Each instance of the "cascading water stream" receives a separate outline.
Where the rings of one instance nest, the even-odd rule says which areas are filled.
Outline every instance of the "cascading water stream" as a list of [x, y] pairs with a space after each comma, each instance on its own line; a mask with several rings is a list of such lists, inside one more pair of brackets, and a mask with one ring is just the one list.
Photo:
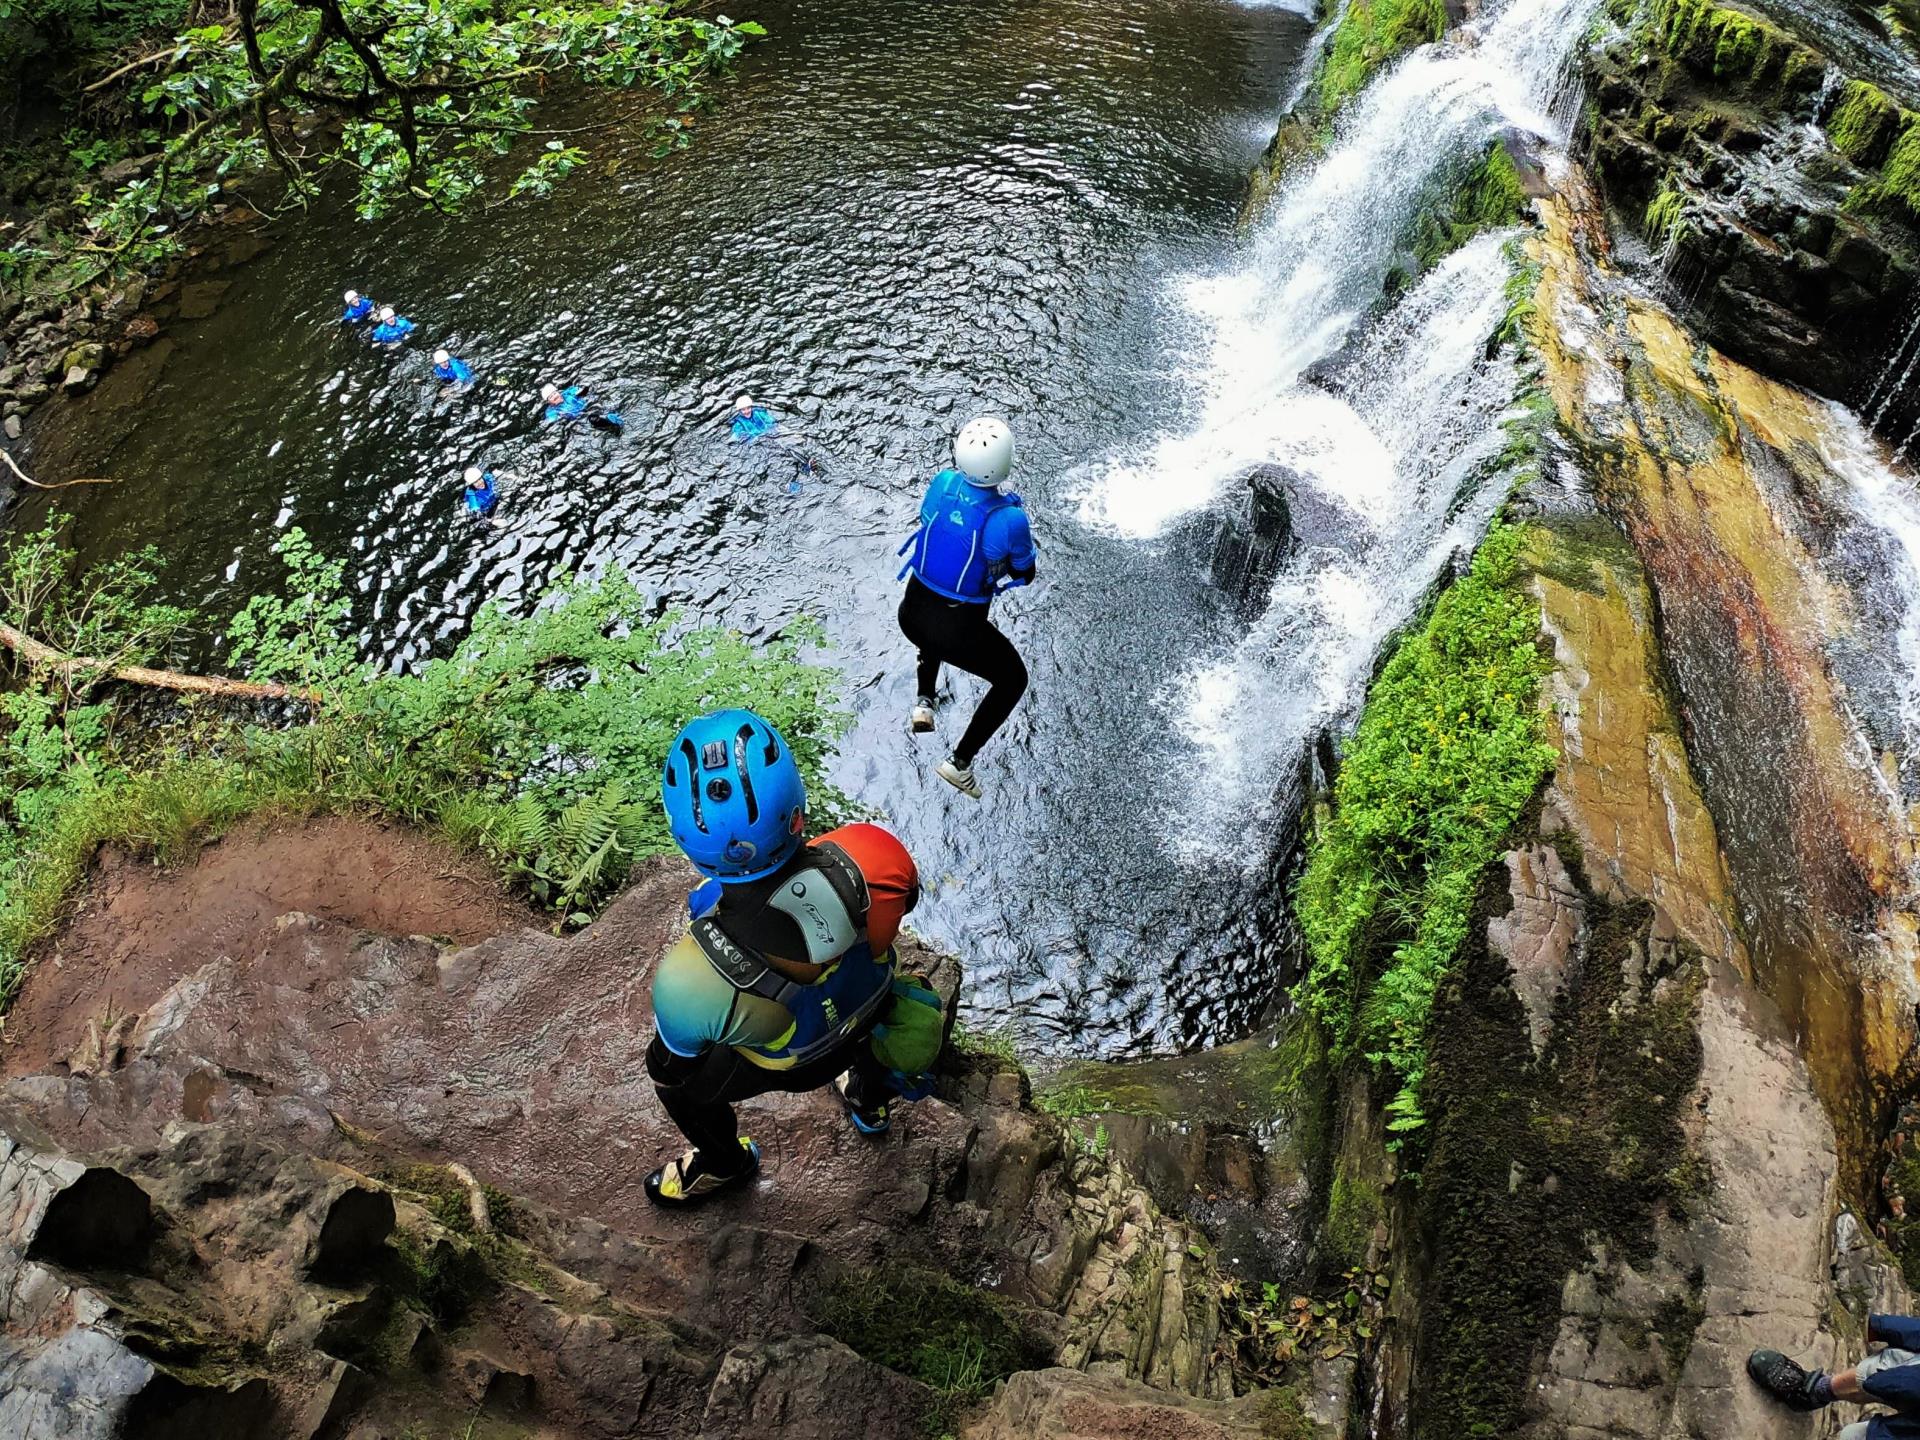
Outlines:
[[1519, 129], [1556, 143], [1573, 108], [1568, 60], [1598, 0], [1514, 0], [1445, 42], [1417, 50], [1353, 101], [1325, 158], [1286, 181], [1256, 224], [1238, 267], [1189, 282], [1185, 298], [1212, 335], [1191, 376], [1200, 398], [1191, 422], [1163, 433], [1141, 462], [1108, 464], [1085, 478], [1081, 513], [1091, 523], [1139, 538], [1154, 537], [1231, 490], [1255, 466], [1278, 466], [1325, 507], [1345, 516], [1337, 540], [1298, 549], [1281, 567], [1262, 615], [1235, 644], [1194, 664], [1162, 697], [1209, 779], [1205, 786], [1186, 785], [1167, 804], [1169, 826], [1190, 855], [1215, 854], [1275, 797], [1276, 783], [1317, 732], [1350, 711], [1385, 636], [1412, 612], [1451, 554], [1475, 541], [1501, 496], [1494, 465], [1515, 376], [1485, 345], [1504, 311], [1502, 236], [1483, 236], [1444, 261], [1355, 339], [1404, 250], [1406, 233], [1441, 185], [1503, 133]]

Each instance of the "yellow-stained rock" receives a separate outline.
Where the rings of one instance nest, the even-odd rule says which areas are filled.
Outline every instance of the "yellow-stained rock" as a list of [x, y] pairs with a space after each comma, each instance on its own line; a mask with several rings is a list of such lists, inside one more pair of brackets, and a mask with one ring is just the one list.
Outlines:
[[1541, 555], [1537, 594], [1562, 655], [1554, 715], [1565, 757], [1555, 787], [1568, 795], [1583, 840], [1626, 889], [1659, 901], [1689, 938], [1758, 981], [1789, 1017], [1841, 1136], [1844, 1192], [1864, 1196], [1875, 1123], [1910, 1064], [1915, 1038], [1915, 848], [1911, 822], [1856, 722], [1827, 647], [1860, 627], [1851, 596], [1822, 573], [1816, 532], [1847, 491], [1829, 461], [1827, 407], [1695, 343], [1670, 315], [1612, 281], [1598, 229], [1575, 184], [1543, 203], [1535, 336], [1562, 425], [1577, 441], [1600, 508], [1623, 527], [1637, 564], [1619, 565], [1598, 552]]

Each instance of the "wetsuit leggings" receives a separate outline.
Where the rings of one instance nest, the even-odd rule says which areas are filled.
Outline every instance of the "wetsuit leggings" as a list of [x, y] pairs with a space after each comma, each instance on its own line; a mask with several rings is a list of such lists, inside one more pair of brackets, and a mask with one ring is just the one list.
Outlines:
[[871, 1026], [866, 1027], [845, 1043], [818, 1058], [786, 1070], [768, 1070], [745, 1059], [732, 1046], [716, 1045], [697, 1058], [682, 1057], [669, 1050], [656, 1034], [646, 1053], [647, 1068], [666, 1112], [701, 1156], [702, 1167], [719, 1174], [736, 1173], [742, 1165], [734, 1103], [767, 1093], [808, 1091], [825, 1086], [845, 1070], [854, 1072], [849, 1097], [861, 1108], [882, 1104], [894, 1091], [890, 1071], [874, 1058], [870, 1044]]
[[941, 665], [945, 663], [986, 680], [991, 687], [976, 709], [953, 754], [960, 766], [969, 767], [980, 748], [1008, 719], [1029, 684], [1028, 670], [1011, 641], [991, 623], [989, 604], [948, 600], [911, 576], [899, 609], [899, 627], [918, 650], [917, 695], [934, 698]]

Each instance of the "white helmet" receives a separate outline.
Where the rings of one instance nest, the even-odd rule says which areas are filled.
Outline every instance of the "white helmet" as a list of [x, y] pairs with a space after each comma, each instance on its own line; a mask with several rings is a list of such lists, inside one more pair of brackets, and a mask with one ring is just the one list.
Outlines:
[[969, 422], [958, 431], [953, 447], [954, 465], [974, 484], [989, 487], [997, 486], [1007, 478], [1014, 460], [1015, 444], [1011, 429], [997, 417], [983, 416]]
[[344, 292], [344, 302], [350, 304], [356, 303], [360, 299], [360, 295], [358, 291], [350, 288]]
[[396, 313], [395, 308], [389, 305], [381, 308], [378, 313], [378, 318], [384, 322], [392, 322], [396, 317]]
[[468, 466], [464, 473], [464, 481], [469, 486], [478, 486], [484, 478], [482, 470], [477, 466]]
[[755, 406], [750, 395], [743, 393], [736, 397], [734, 404], [736, 411], [742, 414], [749, 414]]
[[445, 366], [449, 364], [451, 359], [450, 352], [443, 348], [435, 351], [433, 355], [433, 361], [436, 365]]
[[557, 403], [564, 398], [560, 388], [551, 383], [547, 383], [542, 386], [540, 394], [542, 399], [549, 404]]

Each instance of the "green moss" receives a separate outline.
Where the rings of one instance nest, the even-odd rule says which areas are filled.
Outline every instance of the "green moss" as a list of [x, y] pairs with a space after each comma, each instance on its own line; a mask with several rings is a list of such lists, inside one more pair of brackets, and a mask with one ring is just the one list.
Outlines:
[[1687, 1290], [1666, 1295], [1655, 1308], [1652, 1319], [1652, 1328], [1658, 1335], [1667, 1363], [1667, 1374], [1674, 1378], [1680, 1374], [1688, 1356], [1696, 1333], [1705, 1316], [1704, 1296], [1705, 1280], [1704, 1268], [1696, 1266], [1689, 1276]]
[[1422, 268], [1429, 268], [1482, 233], [1519, 224], [1525, 216], [1528, 201], [1521, 177], [1506, 144], [1496, 140], [1440, 204], [1423, 212], [1415, 227], [1411, 246]]
[[1444, 592], [1425, 621], [1403, 639], [1375, 682], [1335, 783], [1331, 818], [1312, 834], [1294, 902], [1309, 962], [1296, 997], [1326, 1028], [1335, 1059], [1359, 1054], [1390, 1069], [1400, 1088], [1388, 1107], [1390, 1130], [1402, 1135], [1423, 1125], [1420, 1095], [1427, 1055], [1427, 1027], [1435, 992], [1465, 939], [1475, 889], [1481, 870], [1501, 853], [1505, 836], [1555, 761], [1535, 699], [1549, 663], [1538, 647], [1538, 607], [1513, 585], [1522, 530], [1501, 523], [1491, 530], [1467, 573]]
[[1407, 51], [1440, 38], [1445, 33], [1446, 15], [1444, 0], [1351, 0], [1323, 55], [1314, 93], [1320, 110], [1330, 114], [1363, 89], [1378, 72]]
[[1354, 1173], [1344, 1163], [1334, 1176], [1330, 1190], [1326, 1224], [1322, 1235], [1330, 1253], [1342, 1269], [1359, 1266], [1365, 1258], [1377, 1226], [1384, 1217], [1384, 1197], [1377, 1184], [1367, 1177]]
[[1645, 213], [1644, 232], [1650, 244], [1663, 251], [1673, 249], [1685, 239], [1687, 232], [1687, 197], [1683, 191], [1667, 184], [1650, 200]]
[[1258, 1411], [1261, 1433], [1265, 1440], [1316, 1440], [1318, 1429], [1306, 1412], [1298, 1393], [1289, 1386], [1265, 1391], [1260, 1397]]
[[958, 1406], [981, 1398], [999, 1381], [1018, 1370], [1041, 1367], [1051, 1362], [1051, 1347], [1009, 1301], [934, 1271], [900, 1266], [846, 1272], [813, 1289], [802, 1303], [816, 1325], [866, 1358], [929, 1386], [938, 1395], [926, 1427], [934, 1433], [949, 1425]]
[[1875, 169], [1884, 163], [1902, 122], [1902, 111], [1879, 89], [1870, 83], [1854, 80], [1844, 86], [1839, 100], [1826, 123], [1826, 132], [1834, 147], [1856, 164]]
[[1751, 90], [1774, 83], [1798, 87], [1821, 68], [1819, 57], [1783, 30], [1751, 14], [1707, 0], [1655, 0], [1652, 8], [1653, 36], [1667, 52], [1697, 72]]
[[1879, 180], [1855, 192], [1868, 210], [1890, 211], [1912, 222], [1920, 223], [1920, 115], [1902, 111], [1903, 123], [1890, 148], [1883, 172]]
[[452, 1236], [425, 1234], [403, 1228], [395, 1231], [389, 1243], [398, 1263], [399, 1288], [409, 1301], [446, 1327], [458, 1326], [467, 1316], [475, 1303], [495, 1287], [497, 1281], [490, 1273], [478, 1249]]
[[[1428, 1096], [1437, 1116], [1417, 1202], [1417, 1221], [1427, 1255], [1411, 1433], [1430, 1436], [1506, 1435], [1521, 1427], [1536, 1359], [1558, 1330], [1564, 1280], [1602, 1242], [1614, 1258], [1642, 1268], [1654, 1257], [1658, 1219], [1688, 1203], [1674, 1181], [1693, 1170], [1682, 1116], [1698, 1079], [1702, 1054], [1695, 1021], [1705, 970], [1693, 951], [1653, 941], [1651, 906], [1611, 904], [1593, 893], [1578, 865], [1571, 876], [1583, 895], [1590, 929], [1554, 1008], [1552, 1033], [1541, 1056], [1534, 1055], [1525, 1011], [1510, 987], [1506, 962], [1485, 946], [1485, 924], [1510, 906], [1506, 874], [1490, 868], [1475, 902], [1474, 938], [1435, 1012]], [[1692, 1343], [1697, 1297], [1678, 1296], [1638, 1319], [1618, 1317], [1624, 1331], [1656, 1332], [1671, 1364]]]

